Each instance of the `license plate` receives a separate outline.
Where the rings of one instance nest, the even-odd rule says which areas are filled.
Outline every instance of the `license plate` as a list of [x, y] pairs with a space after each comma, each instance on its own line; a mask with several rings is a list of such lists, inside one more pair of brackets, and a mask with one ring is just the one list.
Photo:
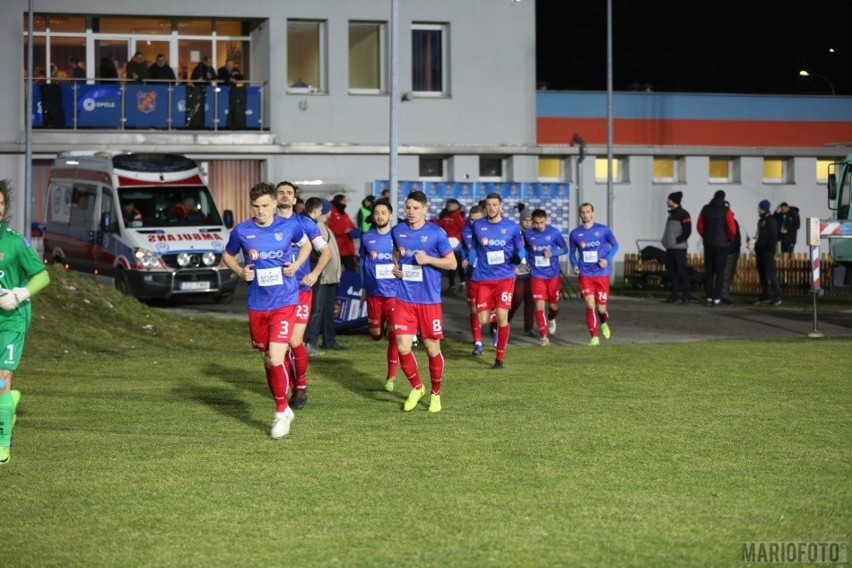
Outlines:
[[194, 291], [209, 290], [210, 288], [210, 283], [206, 281], [199, 281], [195, 282], [184, 282], [180, 283], [180, 290], [190, 290]]

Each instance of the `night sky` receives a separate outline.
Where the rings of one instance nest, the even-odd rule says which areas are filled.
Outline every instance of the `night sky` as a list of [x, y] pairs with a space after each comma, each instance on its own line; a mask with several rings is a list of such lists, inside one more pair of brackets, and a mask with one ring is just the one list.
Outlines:
[[[780, 2], [718, 0], [706, 3], [668, 0], [612, 0], [613, 44], [613, 87], [615, 91], [646, 90], [665, 92], [737, 93], [742, 94], [830, 94], [829, 80], [838, 95], [852, 96], [852, 0], [819, 0]], [[539, 87], [554, 90], [607, 90], [607, 0], [537, 0], [537, 78]], [[828, 78], [798, 76], [802, 68]]]

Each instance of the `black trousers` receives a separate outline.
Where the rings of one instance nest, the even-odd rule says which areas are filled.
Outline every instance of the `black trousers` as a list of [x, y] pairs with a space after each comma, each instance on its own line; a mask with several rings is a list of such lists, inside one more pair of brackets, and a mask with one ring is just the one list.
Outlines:
[[761, 289], [759, 300], [766, 300], [777, 301], [781, 299], [780, 284], [776, 274], [775, 257], [774, 251], [756, 251], [756, 258], [758, 275]]
[[690, 298], [690, 286], [687, 261], [687, 249], [666, 249], [666, 269], [670, 277], [671, 289], [670, 298], [677, 301], [680, 291], [680, 299], [687, 302]]
[[725, 269], [727, 258], [727, 246], [705, 246], [704, 256], [706, 277], [705, 284], [705, 298], [708, 300], [721, 300], [721, 295]]

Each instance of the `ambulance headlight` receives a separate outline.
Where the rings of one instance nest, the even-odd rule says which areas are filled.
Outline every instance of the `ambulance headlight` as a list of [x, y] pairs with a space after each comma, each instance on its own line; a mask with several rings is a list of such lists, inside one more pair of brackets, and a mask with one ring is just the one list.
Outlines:
[[135, 248], [133, 251], [133, 255], [136, 262], [139, 266], [146, 268], [155, 268], [159, 266], [159, 260], [152, 250], [144, 248]]
[[202, 256], [202, 261], [205, 266], [213, 266], [217, 262], [216, 254], [211, 252], [205, 252]]
[[179, 253], [176, 258], [177, 263], [180, 267], [184, 267], [189, 266], [190, 262], [191, 262], [191, 258], [190, 254], [186, 253]]

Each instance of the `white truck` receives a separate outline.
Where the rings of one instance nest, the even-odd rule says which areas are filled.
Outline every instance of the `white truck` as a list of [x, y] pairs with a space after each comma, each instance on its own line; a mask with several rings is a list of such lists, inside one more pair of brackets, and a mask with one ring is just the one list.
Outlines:
[[112, 278], [117, 290], [140, 299], [169, 299], [184, 295], [206, 295], [217, 301], [230, 301], [239, 280], [222, 262], [222, 255], [233, 224], [233, 212], [227, 211], [220, 215], [209, 189], [205, 186], [196, 162], [182, 155], [107, 151], [71, 151], [58, 154], [51, 170], [44, 222], [43, 248], [46, 259], [95, 276]]

